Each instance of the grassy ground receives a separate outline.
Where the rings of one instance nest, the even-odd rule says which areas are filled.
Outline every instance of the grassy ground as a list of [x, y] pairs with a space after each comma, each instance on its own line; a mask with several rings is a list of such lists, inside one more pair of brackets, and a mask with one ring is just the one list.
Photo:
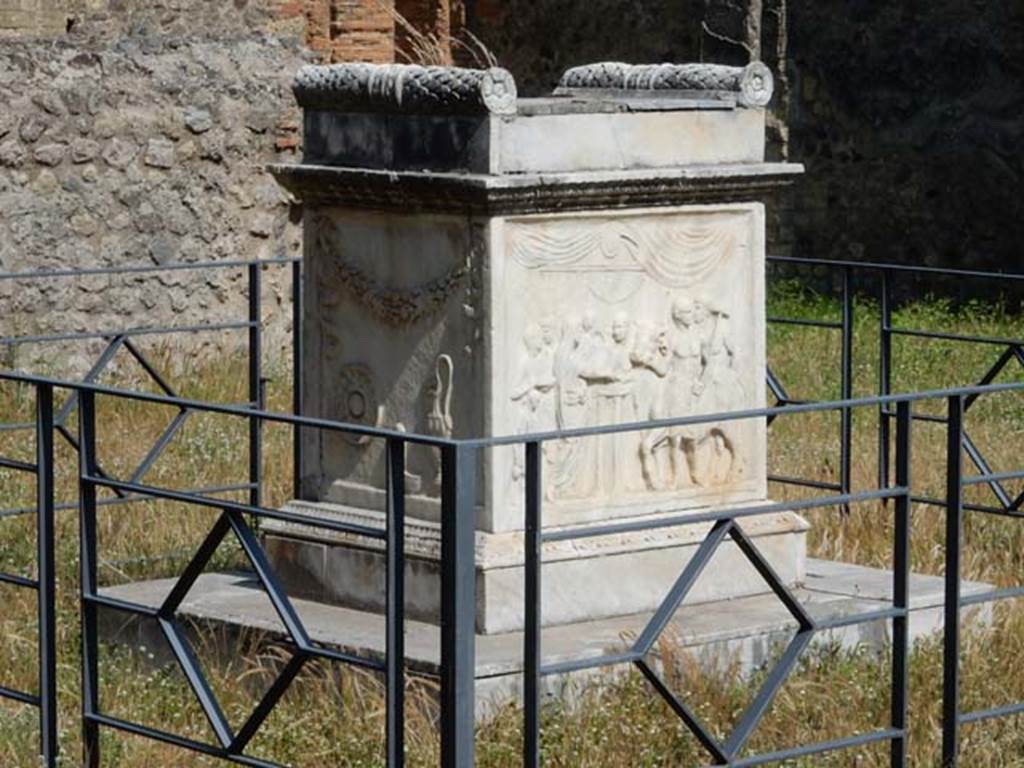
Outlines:
[[[701, 766], [707, 761], [671, 712], [635, 671], [598, 686], [583, 684], [575, 707], [551, 706], [544, 714], [544, 760], [551, 766]], [[322, 665], [309, 666], [253, 743], [251, 753], [299, 766], [374, 766], [382, 764], [384, 712], [378, 681], [368, 676]], [[819, 646], [805, 655], [750, 744], [753, 753], [846, 736], [887, 725], [890, 663], [884, 654]], [[100, 513], [101, 577], [104, 584], [176, 575], [211, 525], [211, 513], [174, 504], [149, 502], [103, 508]], [[147, 663], [156, 649], [103, 648], [102, 693], [104, 711], [212, 742], [211, 734], [179, 671]], [[970, 710], [1024, 699], [1024, 606], [1009, 601], [996, 610], [991, 627], [964, 635], [963, 709]], [[179, 488], [244, 481], [247, 465], [245, 424], [222, 417], [200, 417], [190, 423], [146, 480]], [[78, 710], [77, 523], [74, 511], [61, 513], [58, 528], [58, 569], [61, 731], [68, 766], [78, 764]], [[659, 649], [671, 684], [719, 734], [726, 734], [766, 671], [746, 680], [726, 658], [711, 672], [668, 641]], [[835, 398], [840, 342], [835, 332], [773, 325], [769, 337], [770, 362], [796, 398]], [[891, 560], [891, 512], [877, 505], [861, 505], [845, 518], [832, 508], [811, 513], [811, 554], [885, 568]], [[969, 384], [983, 375], [1001, 349], [906, 339], [896, 344], [896, 390]], [[772, 471], [827, 480], [836, 479], [838, 451], [835, 416], [802, 416], [776, 422], [770, 436]], [[280, 655], [253, 638], [228, 659], [216, 655], [214, 639], [200, 653], [230, 719], [238, 726], [282, 664]], [[100, 463], [113, 475], [126, 476], [174, 413], [166, 409], [101, 399]], [[969, 515], [964, 576], [1007, 586], [1023, 581], [1024, 527], [1008, 520]], [[941, 646], [935, 638], [913, 649], [910, 749], [914, 766], [936, 766], [941, 698]], [[34, 595], [0, 585], [0, 684], [30, 690], [36, 686]], [[1017, 449], [1024, 434], [1024, 395], [982, 399], [971, 410], [968, 429], [998, 470], [1022, 469]], [[901, 309], [897, 318], [903, 326], [1021, 338], [1024, 322], [980, 304], [956, 310], [935, 300]], [[964, 766], [1024, 766], [1024, 731], [1014, 719], [964, 728]], [[104, 766], [201, 766], [221, 763], [139, 738], [104, 732]], [[5, 702], [0, 705], [0, 766], [35, 766], [35, 711]], [[438, 747], [429, 684], [411, 684], [408, 708], [408, 752], [411, 765], [435, 765]], [[522, 714], [512, 705], [481, 726], [478, 739], [481, 766], [517, 766]], [[943, 510], [922, 505], [914, 508], [912, 558], [915, 571], [937, 574], [943, 572]], [[186, 395], [216, 401], [244, 401], [244, 363], [233, 360], [228, 371], [185, 370], [175, 377]], [[920, 493], [942, 495], [944, 441], [941, 425], [915, 425], [915, 481]], [[32, 576], [35, 542], [30, 517], [0, 521], [0, 569]], [[869, 395], [877, 383], [877, 311], [865, 302], [857, 306], [856, 392]], [[267, 503], [271, 506], [288, 498], [290, 470], [289, 432], [271, 427], [266, 432]], [[855, 415], [854, 481], [859, 490], [876, 485], [875, 411], [863, 411]], [[786, 286], [772, 294], [772, 315], [837, 318], [835, 303]], [[803, 766], [886, 766], [886, 748], [871, 747], [790, 763]], [[30, 392], [9, 386], [0, 388], [0, 414], [5, 422], [32, 416]], [[0, 471], [0, 504], [5, 507], [32, 504], [31, 482]], [[61, 445], [58, 483], [62, 500], [74, 500], [74, 456]], [[32, 440], [0, 432], [0, 455], [31, 460]], [[289, 401], [286, 371], [273, 371], [270, 408], [286, 411]], [[211, 569], [240, 564], [238, 549], [224, 545]], [[805, 490], [776, 487], [775, 498], [807, 498]], [[126, 363], [116, 381], [142, 381]], [[919, 411], [940, 413], [943, 403], [925, 403]], [[1018, 365], [1000, 381], [1022, 379]]]

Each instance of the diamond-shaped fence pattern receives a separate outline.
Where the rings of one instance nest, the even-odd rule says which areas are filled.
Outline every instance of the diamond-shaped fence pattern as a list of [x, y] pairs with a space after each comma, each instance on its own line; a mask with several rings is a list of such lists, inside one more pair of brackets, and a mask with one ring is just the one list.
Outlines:
[[[768, 709], [773, 699], [783, 685], [816, 631], [815, 622], [734, 519], [725, 519], [716, 523], [675, 583], [634, 644], [632, 650], [636, 657], [634, 663], [718, 764], [726, 764], [738, 756]], [[697, 580], [726, 538], [731, 538], [799, 625], [799, 630], [791, 641], [735, 727], [731, 736], [723, 743], [717, 740], [681, 698], [671, 691], [655, 669], [645, 658], [651, 651]]]
[[[82, 534], [83, 662], [83, 684], [86, 766], [99, 768], [99, 726], [103, 726], [167, 742], [195, 752], [213, 755], [242, 765], [269, 766], [280, 765], [245, 754], [246, 749], [306, 664], [313, 658], [339, 662], [382, 674], [387, 679], [389, 754], [401, 754], [401, 709], [403, 679], [401, 642], [402, 606], [401, 591], [394, 586], [403, 567], [401, 537], [403, 487], [399, 479], [389, 497], [387, 530], [329, 520], [313, 521], [290, 518], [289, 513], [195, 494], [127, 483], [99, 474], [96, 456], [96, 431], [95, 390], [79, 390], [80, 484]], [[276, 574], [248, 518], [269, 515], [387, 541], [389, 608], [387, 651], [384, 661], [315, 644]], [[284, 628], [282, 644], [291, 652], [287, 661], [242, 725], [235, 730], [207, 679], [178, 614], [188, 594], [230, 533], [237, 541]], [[158, 608], [105, 597], [99, 589], [97, 573], [96, 489], [126, 487], [151, 497], [195, 505], [218, 511], [218, 518]], [[155, 620], [209, 723], [218, 744], [211, 745], [101, 713], [98, 692], [98, 609], [102, 607], [138, 614]], [[404, 440], [397, 439], [388, 443], [389, 477], [403, 478]], [[250, 412], [238, 408], [235, 415], [249, 418]], [[389, 765], [400, 765], [400, 760], [390, 758]]]
[[[158, 611], [157, 620], [174, 654], [222, 746], [230, 753], [241, 754], [263, 722], [286, 691], [307, 660], [317, 652], [288, 597], [277, 580], [255, 535], [242, 515], [236, 511], [227, 510], [223, 512]], [[198, 661], [185, 633], [176, 620], [176, 611], [229, 531], [233, 532], [272, 603], [286, 630], [289, 642], [295, 647], [292, 656], [246, 722], [236, 734], [233, 730], [200, 668]]]

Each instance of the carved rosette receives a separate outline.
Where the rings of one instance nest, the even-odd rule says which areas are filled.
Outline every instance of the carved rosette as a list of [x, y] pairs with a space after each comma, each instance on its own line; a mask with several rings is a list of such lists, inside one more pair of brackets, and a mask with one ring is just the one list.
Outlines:
[[[374, 373], [369, 366], [362, 364], [348, 364], [340, 370], [334, 394], [335, 404], [330, 417], [343, 422], [366, 426], [379, 426], [379, 413], [381, 406], [377, 396]], [[343, 433], [347, 442], [357, 446], [366, 443], [365, 438], [351, 433]]]

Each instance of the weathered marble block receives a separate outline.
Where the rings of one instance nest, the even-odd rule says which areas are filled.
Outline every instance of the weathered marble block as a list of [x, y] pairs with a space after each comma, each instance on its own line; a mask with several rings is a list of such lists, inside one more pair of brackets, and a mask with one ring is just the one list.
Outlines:
[[[274, 173], [305, 205], [306, 280], [305, 399], [308, 415], [454, 437], [522, 434], [759, 407], [765, 403], [764, 193], [791, 179], [801, 166], [764, 162], [764, 106], [771, 93], [771, 75], [760, 64], [744, 69], [700, 65], [652, 68], [601, 65], [569, 71], [553, 98], [520, 101], [506, 72], [342, 65], [304, 69], [295, 88], [305, 112], [306, 153], [303, 165], [274, 167]], [[766, 426], [759, 420], [546, 442], [543, 451], [544, 525], [559, 527], [766, 501]], [[561, 623], [650, 610], [661, 601], [708, 527], [695, 525], [545, 547], [544, 621]], [[478, 630], [509, 631], [522, 627], [523, 449], [495, 448], [483, 456], [478, 509]], [[269, 548], [287, 584], [307, 596], [374, 610], [383, 605], [383, 557], [376, 543], [273, 522], [266, 527]], [[320, 433], [307, 438], [303, 496], [291, 510], [381, 525], [385, 447], [381, 442]], [[440, 460], [435, 450], [411, 446], [407, 458], [409, 611], [418, 618], [437, 619], [439, 581]], [[802, 580], [806, 524], [794, 514], [775, 514], [744, 524], [785, 580]], [[725, 573], [694, 594], [705, 600], [764, 591], [752, 568], [726, 545], [711, 568]]]

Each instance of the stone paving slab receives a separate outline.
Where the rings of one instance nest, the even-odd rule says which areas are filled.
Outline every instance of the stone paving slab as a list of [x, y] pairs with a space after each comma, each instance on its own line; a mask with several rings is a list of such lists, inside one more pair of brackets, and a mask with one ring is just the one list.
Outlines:
[[[681, 606], [668, 629], [684, 646], [712, 654], [725, 652], [740, 659], [743, 668], [753, 668], [766, 659], [776, 643], [789, 639], [797, 625], [774, 595], [766, 594], [716, 602]], [[232, 630], [259, 630], [281, 638], [284, 629], [253, 575], [220, 573], [202, 575], [183, 604], [182, 616], [200, 624]], [[813, 618], [823, 620], [871, 612], [890, 607], [892, 572], [848, 564], [809, 559], [807, 584], [794, 592]], [[294, 603], [313, 641], [379, 659], [384, 652], [384, 618], [380, 615], [298, 599]], [[651, 614], [637, 614], [598, 621], [547, 628], [543, 634], [543, 659], [547, 664], [623, 651], [643, 628]], [[477, 636], [477, 679], [517, 677], [522, 668], [522, 633]], [[915, 574], [911, 581], [911, 639], [918, 639], [938, 631], [942, 627], [943, 578]], [[406, 648], [410, 672], [433, 674], [438, 671], [440, 636], [437, 626], [414, 621], [406, 621]], [[132, 644], [143, 643], [151, 650], [160, 644], [154, 628], [125, 614], [105, 611], [103, 630], [107, 639]], [[822, 632], [822, 638], [849, 646], [864, 644], [880, 648], [889, 641], [889, 621], [877, 620], [866, 623]], [[103, 595], [151, 607], [159, 605], [174, 583], [172, 578], [108, 588]], [[963, 594], [968, 595], [987, 591], [990, 585], [964, 581]]]

